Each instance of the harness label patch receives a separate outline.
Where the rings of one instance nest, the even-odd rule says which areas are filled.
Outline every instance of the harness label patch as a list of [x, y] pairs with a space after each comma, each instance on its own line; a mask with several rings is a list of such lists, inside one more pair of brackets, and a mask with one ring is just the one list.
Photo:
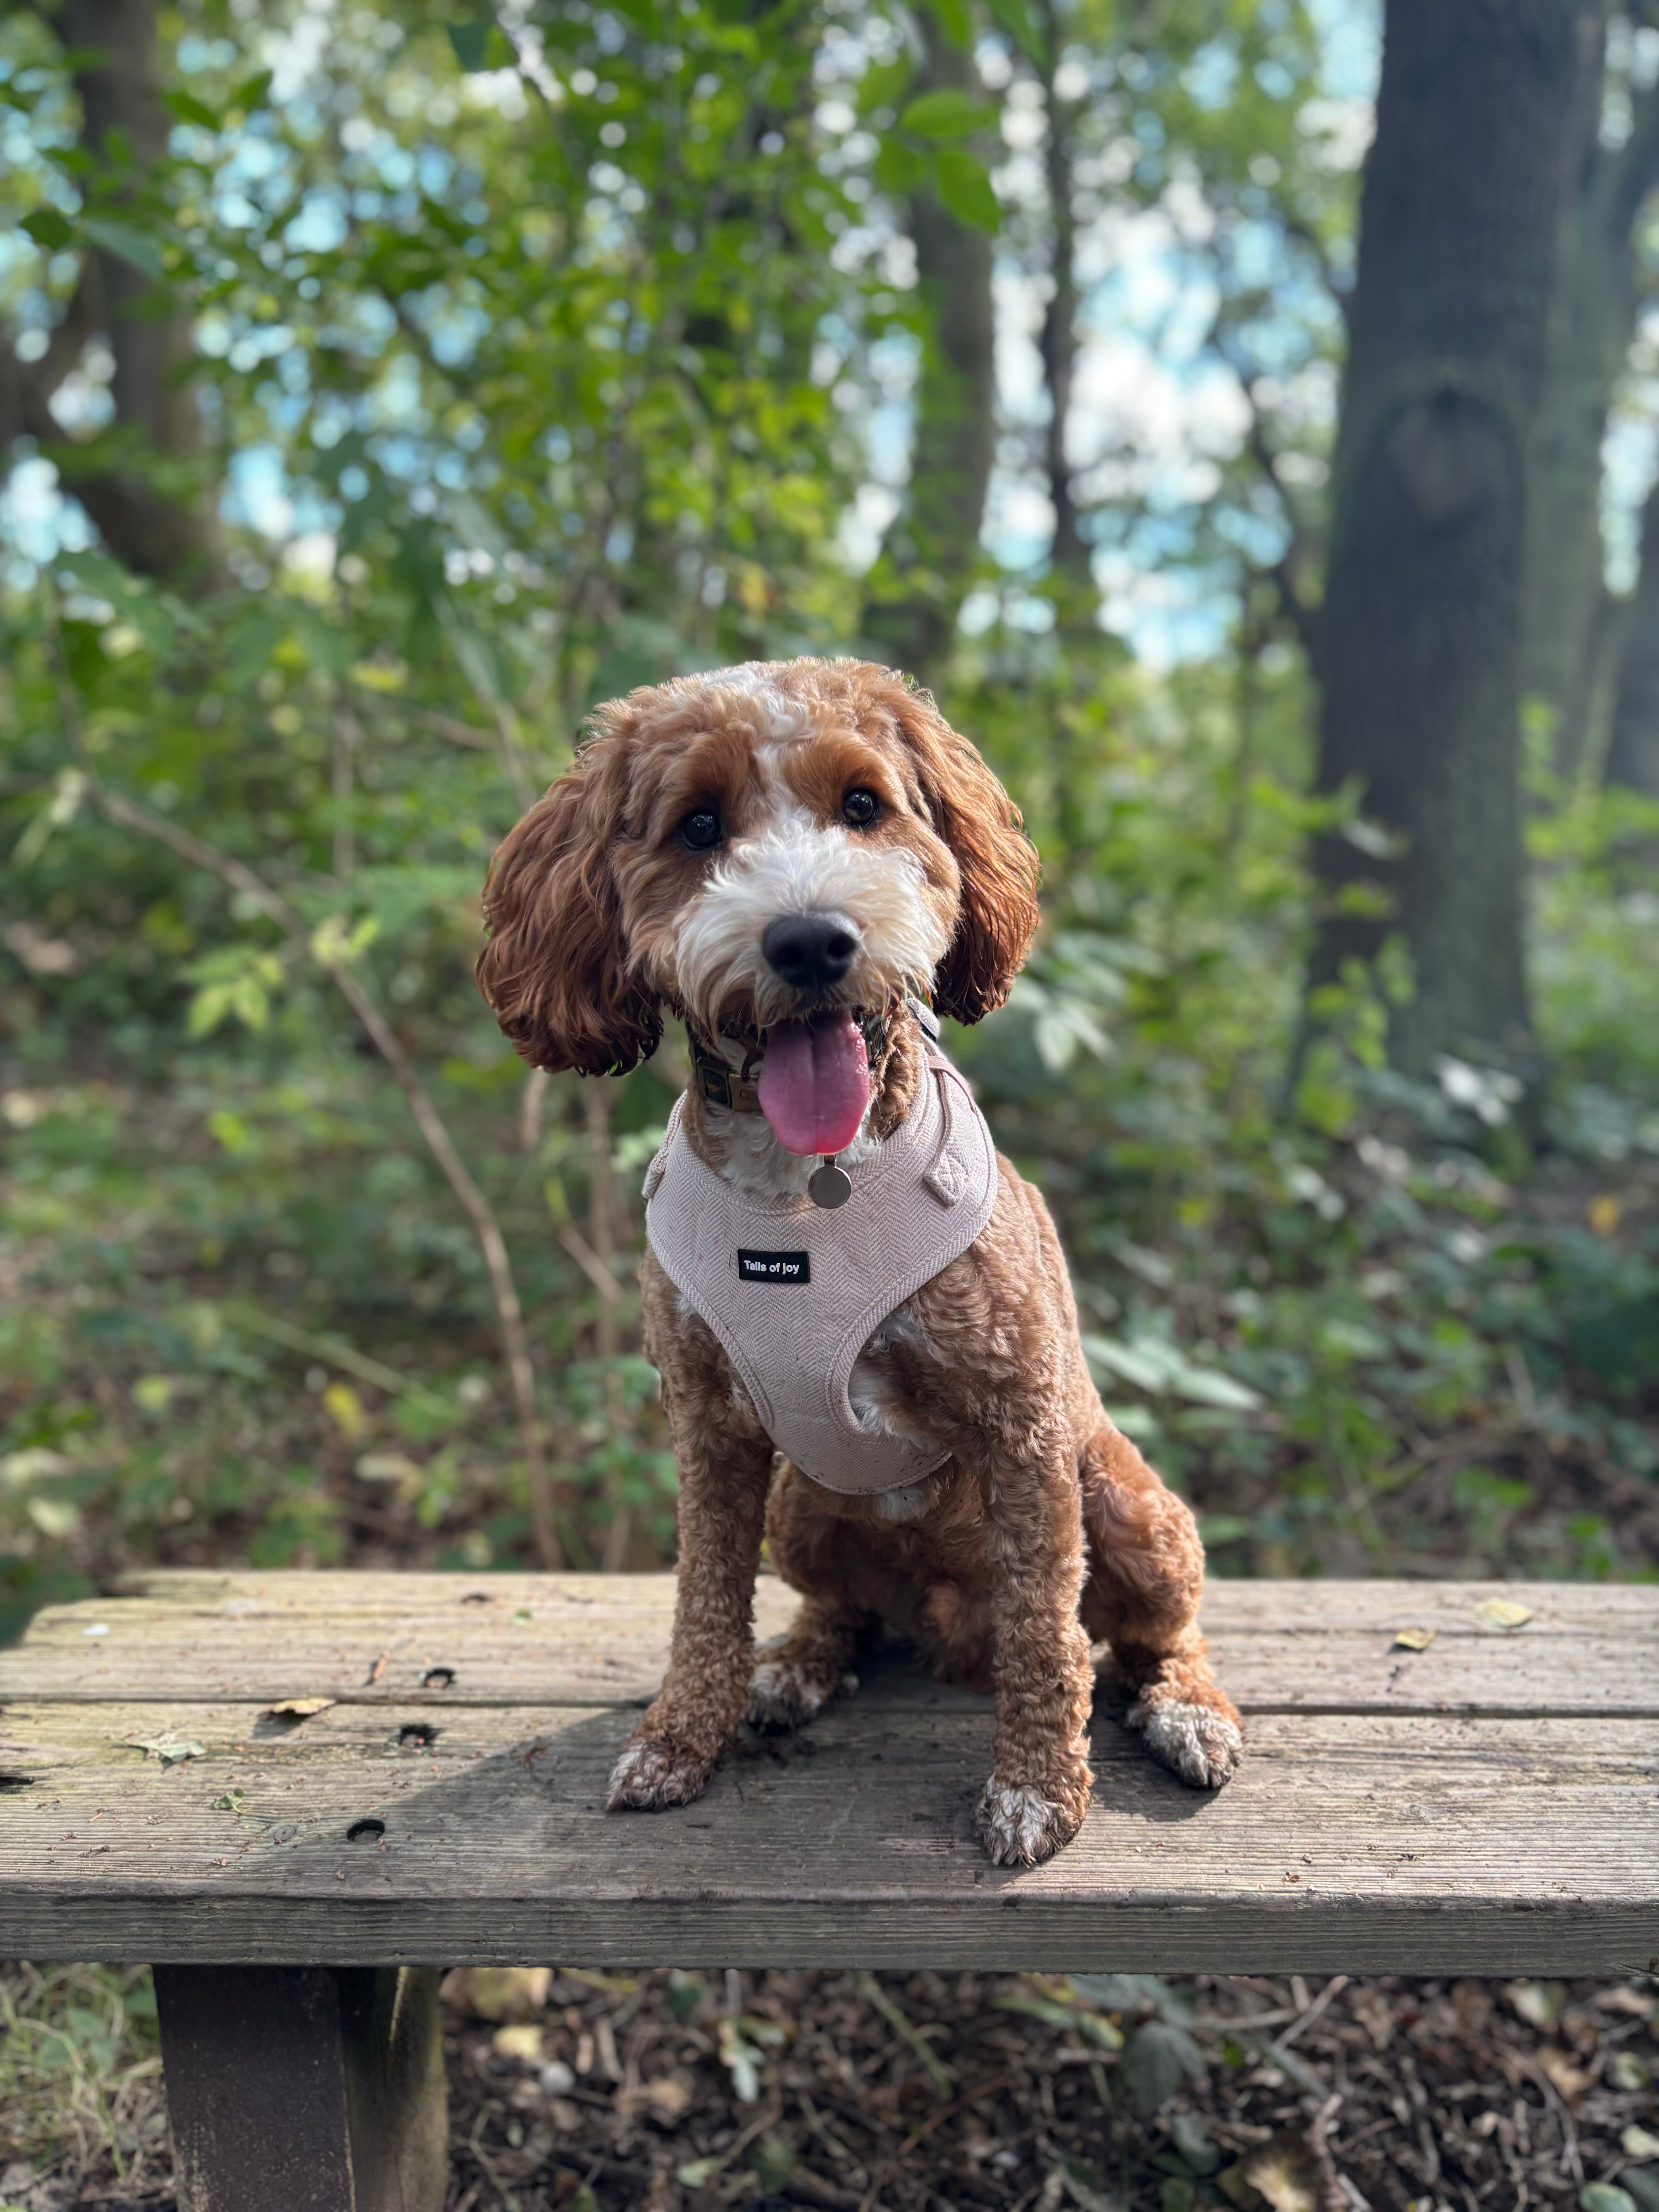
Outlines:
[[810, 1255], [805, 1251], [767, 1251], [739, 1249], [737, 1255], [739, 1280], [749, 1283], [779, 1284], [804, 1284], [811, 1281]]

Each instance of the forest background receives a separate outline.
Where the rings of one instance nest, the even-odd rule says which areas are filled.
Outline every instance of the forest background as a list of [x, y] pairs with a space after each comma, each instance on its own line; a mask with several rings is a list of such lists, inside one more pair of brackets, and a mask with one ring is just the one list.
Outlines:
[[[8, 0], [0, 27], [0, 1632], [133, 1565], [663, 1566], [673, 1553], [673, 1472], [638, 1330], [639, 1182], [687, 1066], [683, 1037], [617, 1082], [527, 1075], [472, 988], [488, 858], [606, 697], [678, 671], [805, 653], [863, 652], [913, 672], [1003, 773], [1043, 854], [1046, 927], [1008, 1008], [951, 1040], [1008, 1151], [1055, 1208], [1107, 1403], [1200, 1511], [1212, 1573], [1653, 1577], [1659, 1550], [1659, 23], [1642, 0], [520, 0], [492, 15], [473, 0]], [[543, 2027], [451, 2017], [456, 2205], [596, 2207], [593, 2175], [639, 2148], [635, 2106], [552, 2094], [620, 2036], [690, 2053], [653, 2159], [653, 2209], [781, 2190], [823, 2203], [1076, 2205], [1576, 2203], [1587, 2212], [1658, 2209], [1651, 1984], [1167, 1984], [1148, 1978], [597, 1977], [567, 1971]], [[148, 1975], [0, 1966], [0, 2198], [31, 2211], [173, 2200]], [[1004, 2087], [915, 2158], [916, 2050]], [[830, 2133], [793, 2087], [804, 2053], [857, 2051], [863, 2087]]]
[[1046, 930], [1007, 1010], [954, 1040], [1006, 1148], [1050, 1195], [1074, 1263], [1090, 1355], [1111, 1409], [1200, 1509], [1214, 1572], [1651, 1576], [1659, 1525], [1659, 521], [1642, 513], [1655, 469], [1659, 32], [1639, 8], [1394, 4], [1384, 26], [1358, 0], [637, 0], [460, 15], [411, 5], [65, 0], [0, 19], [0, 1571], [8, 1620], [138, 1561], [656, 1566], [672, 1556], [673, 1473], [638, 1334], [639, 1180], [685, 1068], [683, 1039], [621, 1081], [528, 1077], [472, 988], [483, 870], [515, 815], [566, 763], [593, 702], [677, 671], [804, 653], [865, 652], [913, 671], [1000, 768], [1044, 855]]

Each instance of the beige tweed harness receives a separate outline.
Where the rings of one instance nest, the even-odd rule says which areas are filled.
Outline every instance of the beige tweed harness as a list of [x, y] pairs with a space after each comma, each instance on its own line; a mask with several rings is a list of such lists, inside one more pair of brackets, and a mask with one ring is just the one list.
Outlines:
[[837, 1211], [823, 1211], [804, 1196], [763, 1200], [732, 1188], [695, 1153], [684, 1133], [682, 1097], [645, 1180], [647, 1242], [665, 1273], [722, 1343], [773, 1443], [807, 1476], [839, 1493], [878, 1493], [918, 1481], [949, 1455], [924, 1439], [895, 1436], [861, 1425], [848, 1397], [848, 1380], [862, 1347], [880, 1322], [969, 1247], [990, 1218], [999, 1187], [993, 1135], [963, 1078], [928, 1042], [927, 1073], [908, 1118], [866, 1158], [847, 1165], [852, 1194]]

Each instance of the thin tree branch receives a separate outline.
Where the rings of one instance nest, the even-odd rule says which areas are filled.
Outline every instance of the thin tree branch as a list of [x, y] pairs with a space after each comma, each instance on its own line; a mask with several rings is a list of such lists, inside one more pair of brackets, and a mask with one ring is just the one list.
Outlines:
[[1261, 570], [1273, 586], [1280, 609], [1302, 647], [1311, 668], [1317, 671], [1321, 642], [1319, 612], [1304, 599], [1297, 578], [1297, 563], [1305, 544], [1305, 533], [1279, 472], [1278, 456], [1273, 449], [1249, 384], [1243, 386], [1251, 410], [1247, 438], [1248, 448], [1279, 497], [1291, 530], [1291, 544], [1278, 561]]
[[318, 951], [312, 933], [286, 900], [248, 866], [94, 781], [88, 781], [87, 793], [111, 820], [161, 843], [190, 865], [207, 870], [242, 895], [295, 944], [315, 956], [374, 1044], [404, 1093], [426, 1144], [471, 1224], [489, 1275], [525, 1455], [535, 1542], [544, 1567], [555, 1571], [565, 1564], [552, 1517], [552, 1504], [529, 1340], [506, 1244], [492, 1207], [460, 1157], [449, 1131], [407, 1053], [383, 1012], [347, 965]]

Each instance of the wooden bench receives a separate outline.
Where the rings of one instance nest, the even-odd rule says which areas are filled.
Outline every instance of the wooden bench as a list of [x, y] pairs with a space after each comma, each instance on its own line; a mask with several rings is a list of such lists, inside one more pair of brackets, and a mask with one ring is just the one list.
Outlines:
[[[1216, 1798], [1188, 1791], [1146, 1756], [1103, 1682], [1095, 1725], [1096, 1802], [1079, 1839], [1046, 1867], [995, 1870], [983, 1859], [971, 1822], [992, 1741], [988, 1702], [933, 1683], [895, 1654], [800, 1738], [744, 1743], [697, 1806], [653, 1817], [602, 1813], [606, 1772], [665, 1666], [672, 1577], [180, 1573], [135, 1577], [113, 1597], [47, 1609], [0, 1663], [0, 1948], [6, 1956], [155, 1961], [184, 2212], [440, 2212], [444, 2186], [443, 2087], [433, 1966], [458, 1962], [1571, 1974], [1640, 1971], [1659, 1953], [1659, 1587], [1214, 1583], [1205, 1613], [1222, 1677], [1248, 1716], [1248, 1759], [1238, 1780]], [[757, 1607], [763, 1638], [786, 1625], [794, 1601], [768, 1579]]]

